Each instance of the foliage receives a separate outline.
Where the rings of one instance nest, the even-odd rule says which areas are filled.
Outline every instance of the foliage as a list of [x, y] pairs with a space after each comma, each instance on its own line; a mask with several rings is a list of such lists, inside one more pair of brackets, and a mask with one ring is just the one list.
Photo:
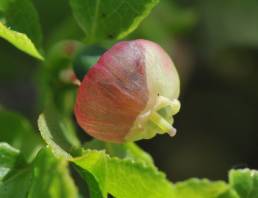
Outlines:
[[[67, 166], [67, 161], [60, 159], [55, 158], [49, 149], [43, 148], [38, 154], [35, 160], [29, 165], [23, 165], [23, 167], [14, 169], [12, 174], [8, 176], [1, 180], [0, 187], [0, 197], [19, 197], [23, 198], [28, 197], [66, 197], [68, 198], [73, 197], [77, 197], [78, 193], [72, 179], [69, 174]], [[14, 161], [16, 156], [12, 156]], [[1, 152], [1, 156], [5, 153]], [[9, 147], [13, 150], [15, 148]]]
[[21, 50], [39, 59], [43, 59], [42, 55], [39, 52], [36, 47], [40, 48], [41, 40], [41, 31], [38, 16], [36, 11], [32, 3], [28, 0], [5, 0], [0, 2], [0, 10], [2, 14], [0, 22], [0, 37], [5, 39], [11, 43], [16, 47]]
[[[229, 184], [221, 181], [212, 182], [205, 179], [191, 179], [174, 184], [168, 181], [163, 173], [156, 168], [150, 156], [133, 143], [119, 145], [101, 142], [96, 140], [86, 143], [80, 152], [75, 153], [73, 158], [70, 148], [80, 146], [75, 136], [70, 139], [75, 138], [74, 142], [68, 144], [68, 139], [64, 139], [69, 128], [62, 123], [61, 118], [57, 116], [56, 112], [48, 112], [40, 116], [39, 121], [39, 128], [46, 145], [37, 154], [31, 163], [26, 162], [23, 157], [25, 151], [11, 146], [7, 143], [0, 143], [0, 173], [1, 177], [0, 190], [0, 195], [4, 197], [15, 197], [18, 190], [22, 188], [18, 197], [47, 197], [75, 197], [79, 196], [72, 179], [69, 174], [68, 163], [73, 164], [73, 168], [79, 173], [85, 182], [84, 184], [89, 186], [91, 197], [107, 197], [107, 193], [119, 198], [141, 197], [145, 196], [150, 197], [164, 197], [215, 198], [239, 198], [248, 196], [254, 198], [257, 194], [257, 183], [258, 173], [254, 170], [232, 170], [229, 174]], [[49, 120], [45, 119], [46, 115], [55, 119]], [[19, 116], [20, 121], [25, 119]], [[27, 139], [23, 139], [24, 144]], [[63, 151], [64, 147], [68, 151]]]
[[[29, 161], [33, 158], [34, 158], [36, 153], [40, 148], [42, 146], [42, 142], [40, 138], [37, 134], [34, 133], [34, 130], [29, 121], [25, 118], [17, 113], [8, 111], [4, 109], [0, 109], [0, 118], [1, 122], [0, 129], [1, 133], [0, 134], [0, 141], [2, 142], [6, 142], [11, 145], [17, 149], [19, 149], [24, 156], [24, 158], [28, 160]], [[29, 144], [27, 143], [30, 142]]]
[[95, 1], [85, 0], [70, 0], [74, 15], [77, 20], [79, 24], [85, 32], [87, 37], [87, 41], [90, 43], [98, 42], [107, 39], [112, 39], [116, 38], [120, 39], [124, 37], [135, 29], [144, 18], [149, 14], [151, 10], [158, 2], [158, 0], [135, 0], [127, 1], [113, 0], [105, 1], [99, 0]]
[[[43, 101], [39, 107], [43, 111], [38, 120], [38, 127], [40, 134], [30, 121], [21, 114], [0, 108], [0, 197], [11, 198], [32, 198], [36, 197], [63, 198], [85, 197], [89, 194], [91, 198], [105, 198], [109, 195], [119, 198], [160, 198], [255, 198], [258, 194], [258, 171], [246, 169], [229, 171], [229, 182], [193, 178], [177, 183], [173, 183], [167, 179], [165, 174], [156, 167], [151, 156], [140, 148], [136, 143], [118, 144], [112, 144], [94, 140], [81, 143], [78, 137], [78, 130], [74, 125], [72, 114], [72, 107], [75, 88], [66, 76], [61, 74], [69, 73], [75, 55], [80, 48], [88, 49], [89, 44], [101, 44], [107, 47], [116, 40], [123, 38], [136, 29], [144, 19], [158, 3], [158, 0], [130, 0], [126, 1], [114, 0], [70, 0], [70, 5], [75, 21], [72, 16], [61, 15], [60, 20], [66, 21], [57, 27], [52, 26], [48, 33], [52, 31], [52, 36], [49, 40], [55, 40], [58, 34], [63, 39], [70, 39], [71, 35], [81, 35], [72, 39], [81, 41], [63, 41], [58, 44], [51, 43], [52, 51], [46, 48], [47, 55], [44, 61], [43, 52], [42, 29], [40, 23], [39, 15], [31, 0], [0, 0], [0, 37], [9, 42], [22, 51], [44, 62], [38, 76], [40, 82], [45, 82], [39, 85]], [[141, 35], [145, 32], [148, 37], [158, 40], [165, 44], [170, 36], [164, 28], [173, 29], [175, 34], [179, 34], [182, 30], [186, 30], [195, 23], [196, 17], [191, 9], [184, 11], [174, 6], [175, 12], [179, 13], [177, 20], [173, 19], [173, 13], [155, 11], [155, 20], [147, 21], [141, 26], [136, 34]], [[153, 35], [148, 35], [153, 26], [158, 27]], [[59, 4], [64, 6], [69, 3], [60, 0]], [[238, 35], [231, 38], [232, 42], [238, 40]], [[225, 34], [230, 34], [227, 29], [222, 29]], [[170, 5], [167, 0], [163, 7]], [[82, 38], [80, 30], [85, 33]], [[166, 20], [161, 21], [164, 15]], [[84, 192], [87, 187], [89, 192]], [[166, 24], [173, 24], [171, 27]], [[79, 180], [80, 184], [75, 185]]]

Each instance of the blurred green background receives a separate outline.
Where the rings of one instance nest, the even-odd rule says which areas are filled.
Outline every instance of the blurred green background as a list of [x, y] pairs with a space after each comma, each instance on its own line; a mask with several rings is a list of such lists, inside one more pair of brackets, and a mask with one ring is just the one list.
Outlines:
[[[151, 153], [158, 167], [165, 172], [172, 181], [182, 180], [191, 177], [207, 177], [211, 179], [225, 179], [229, 169], [235, 167], [249, 167], [258, 170], [258, 159], [256, 154], [258, 150], [258, 34], [258, 1], [252, 0], [215, 0], [211, 1], [201, 0], [161, 0], [160, 4], [155, 8], [149, 17], [145, 19], [138, 29], [126, 39], [144, 38], [152, 40], [158, 43], [168, 51], [175, 63], [181, 78], [181, 94], [180, 99], [182, 106], [180, 113], [176, 117], [175, 127], [179, 130], [177, 136], [172, 139], [168, 135], [159, 136], [149, 141], [140, 141], [139, 144], [146, 150]], [[41, 110], [40, 103], [44, 97], [40, 94], [39, 83], [45, 80], [42, 71], [42, 66], [39, 62], [16, 49], [5, 41], [0, 39], [0, 104], [8, 109], [20, 112], [31, 120], [36, 128], [36, 120]], [[56, 42], [66, 39], [72, 39], [79, 40], [83, 38], [83, 34], [74, 21], [67, 0], [33, 0], [39, 13], [44, 34], [43, 45], [45, 52]], [[89, 138], [81, 133], [83, 139]]]

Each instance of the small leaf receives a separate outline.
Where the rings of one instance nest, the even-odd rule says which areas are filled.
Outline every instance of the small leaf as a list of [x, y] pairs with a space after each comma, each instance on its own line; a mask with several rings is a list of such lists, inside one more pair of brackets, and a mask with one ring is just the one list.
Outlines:
[[14, 31], [8, 28], [0, 22], [0, 37], [8, 41], [16, 47], [22, 51], [23, 51], [41, 60], [43, 60], [43, 59], [42, 55], [38, 52], [36, 48], [32, 42], [26, 35], [19, 32]]
[[105, 150], [106, 153], [112, 157], [117, 157], [123, 159], [130, 159], [139, 162], [144, 163], [149, 166], [154, 166], [154, 163], [152, 158], [148, 153], [143, 150], [135, 143], [117, 144], [109, 143], [97, 140], [93, 140], [85, 144], [85, 148], [93, 150]]
[[246, 169], [242, 169], [244, 170], [231, 170], [229, 174], [229, 182], [232, 186], [237, 192], [238, 193], [240, 198], [257, 198], [258, 194], [258, 171], [254, 170]]
[[5, 15], [6, 25], [12, 29], [16, 31], [21, 32], [25, 34], [30, 38], [37, 48], [40, 48], [42, 40], [41, 25], [40, 27], [39, 19], [37, 11], [30, 0], [10, 0], [10, 3], [7, 10], [6, 9]]
[[135, 162], [131, 160], [115, 158], [116, 157], [110, 157], [102, 151], [88, 150], [83, 157], [76, 158], [72, 160], [77, 167], [79, 172], [84, 179], [88, 182], [90, 189], [91, 196], [95, 198], [99, 198], [106, 197], [108, 193], [117, 198], [140, 198], [144, 197], [153, 198], [169, 198], [172, 193], [172, 185], [166, 179], [164, 174], [151, 167], [146, 166], [143, 163]]
[[16, 149], [10, 146], [9, 144], [5, 143], [0, 143], [0, 181], [6, 176], [15, 165], [20, 152]]
[[16, 174], [13, 175], [0, 183], [0, 197], [8, 198], [12, 198], [16, 197], [21, 198], [60, 198], [58, 197], [67, 198], [73, 198], [78, 197], [78, 193], [73, 181], [69, 174], [69, 171], [67, 161], [60, 159], [55, 158], [52, 153], [48, 148], [43, 148], [38, 154], [34, 162], [29, 166], [23, 169], [16, 170]]
[[137, 28], [141, 21], [149, 14], [152, 9], [160, 0], [128, 0], [124, 1], [116, 0], [94, 0], [96, 1], [88, 0], [69, 0], [75, 17], [77, 21], [86, 34], [88, 43], [92, 43], [107, 39], [112, 39], [116, 38], [121, 39]]
[[35, 156], [41, 147], [42, 146], [42, 142], [40, 138], [35, 132], [28, 120], [22, 116], [16, 113], [12, 112], [2, 109], [0, 109], [0, 141], [2, 142], [6, 142], [11, 145], [17, 149], [19, 149], [21, 153], [27, 160], [27, 161], [31, 161]]
[[27, 198], [27, 194], [29, 190], [29, 188], [31, 184], [32, 175], [32, 171], [29, 169], [23, 169], [25, 170], [21, 170], [16, 174], [9, 178], [5, 181], [4, 182], [0, 182], [0, 197], [7, 198], [13, 198], [18, 196], [18, 198]]
[[41, 47], [41, 43], [42, 39], [41, 29], [39, 21], [37, 12], [30, 0], [1, 0], [0, 5], [1, 16], [0, 25], [0, 37], [8, 41], [12, 44], [19, 49], [32, 56], [41, 60], [43, 60], [42, 56], [37, 49]]
[[48, 108], [44, 113], [39, 116], [38, 123], [39, 129], [42, 137], [46, 143], [57, 157], [63, 157], [67, 159], [69, 159], [73, 156], [71, 154], [77, 155], [79, 151], [80, 143], [76, 136], [75, 132], [69, 120], [62, 118], [56, 111], [52, 105], [52, 108]]
[[69, 174], [68, 163], [65, 159], [57, 159], [52, 153], [49, 149], [45, 148], [40, 151], [40, 152], [35, 161], [33, 165], [34, 172], [32, 184], [29, 193], [28, 198], [36, 198], [40, 197], [45, 198], [47, 197], [52, 198], [76, 198], [78, 193], [74, 183], [72, 179]]
[[190, 179], [183, 182], [178, 182], [174, 187], [173, 195], [171, 195], [171, 197], [180, 198], [222, 198], [221, 194], [222, 195], [225, 195], [225, 192], [227, 196], [224, 196], [224, 198], [238, 198], [235, 194], [230, 192], [231, 190], [229, 185], [224, 182], [220, 181], [212, 182], [206, 179], [197, 179], [193, 178], [195, 179]]

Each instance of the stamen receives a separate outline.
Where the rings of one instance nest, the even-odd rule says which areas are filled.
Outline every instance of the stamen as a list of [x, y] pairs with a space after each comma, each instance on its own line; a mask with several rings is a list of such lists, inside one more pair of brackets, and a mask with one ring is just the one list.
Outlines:
[[148, 111], [143, 113], [138, 116], [137, 121], [131, 130], [131, 133], [128, 134], [126, 138], [132, 140], [147, 139], [151, 138], [157, 134], [162, 134], [167, 133], [172, 137], [176, 135], [176, 129], [172, 127], [173, 121], [174, 123], [173, 116], [179, 111], [180, 107], [180, 103], [177, 99], [171, 100], [163, 96], [158, 96], [155, 104], [153, 108]]
[[177, 132], [176, 128], [172, 127], [172, 128], [168, 133], [170, 137], [174, 137], [175, 136]]
[[159, 114], [157, 112], [153, 112], [150, 117], [150, 120], [153, 122], [161, 129], [161, 133], [165, 133], [171, 130], [172, 128], [171, 123], [170, 123]]

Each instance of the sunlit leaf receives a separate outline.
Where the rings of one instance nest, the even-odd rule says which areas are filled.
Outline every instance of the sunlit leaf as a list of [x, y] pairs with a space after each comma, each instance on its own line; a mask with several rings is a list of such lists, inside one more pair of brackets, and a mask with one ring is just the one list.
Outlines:
[[140, 198], [144, 197], [153, 198], [169, 198], [172, 193], [172, 187], [171, 183], [167, 181], [164, 174], [151, 167], [144, 165], [144, 163], [139, 163], [131, 160], [115, 158], [116, 157], [110, 157], [102, 151], [88, 150], [84, 156], [72, 160], [76, 165], [82, 177], [87, 181], [90, 188], [91, 196], [95, 198], [99, 198], [106, 197], [108, 193], [117, 198]]
[[41, 47], [41, 42], [42, 38], [40, 25], [37, 12], [30, 0], [1, 0], [0, 5], [0, 37], [6, 40], [22, 51], [36, 58], [43, 60], [43, 58], [38, 49], [42, 48]]
[[173, 193], [170, 197], [181, 198], [231, 198], [238, 198], [238, 197], [235, 193], [231, 191], [230, 186], [224, 182], [220, 181], [212, 182], [206, 179], [197, 179], [193, 178], [182, 182], [178, 182], [174, 187], [174, 189]]
[[0, 22], [0, 37], [1, 37], [8, 41], [16, 47], [21, 50], [33, 56], [42, 60], [44, 60], [43, 59], [42, 55], [38, 52], [36, 48], [30, 39], [24, 34], [10, 29]]
[[152, 157], [146, 152], [139, 147], [136, 143], [116, 144], [104, 142], [97, 140], [93, 140], [89, 142], [88, 141], [85, 145], [85, 148], [94, 150], [103, 150], [112, 157], [117, 157], [123, 159], [129, 159], [140, 162], [145, 163], [145, 164], [150, 166], [154, 166], [154, 163]]
[[239, 194], [240, 198], [256, 198], [258, 195], [258, 171], [254, 170], [246, 169], [242, 169], [244, 170], [231, 170], [229, 174], [229, 182], [232, 186], [237, 192]]

